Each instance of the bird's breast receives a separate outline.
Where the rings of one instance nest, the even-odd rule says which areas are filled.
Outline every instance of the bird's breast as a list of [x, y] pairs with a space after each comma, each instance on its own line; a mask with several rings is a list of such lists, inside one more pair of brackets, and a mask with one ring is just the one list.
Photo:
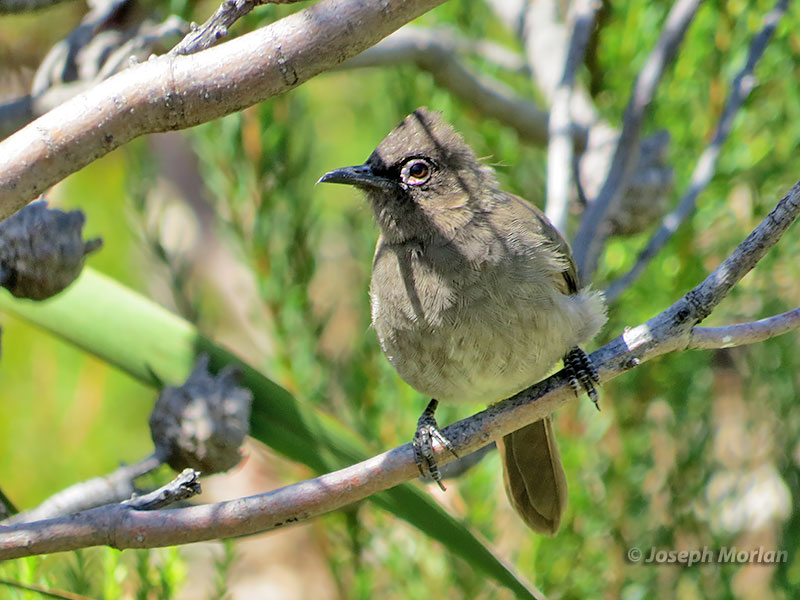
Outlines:
[[570, 348], [569, 334], [567, 297], [557, 292], [545, 273], [538, 273], [511, 258], [501, 261], [465, 262], [454, 256], [439, 257], [413, 249], [401, 252], [379, 248], [374, 265], [371, 295], [373, 323], [384, 353], [403, 379], [420, 392], [445, 402], [492, 402], [511, 395], [540, 379]]

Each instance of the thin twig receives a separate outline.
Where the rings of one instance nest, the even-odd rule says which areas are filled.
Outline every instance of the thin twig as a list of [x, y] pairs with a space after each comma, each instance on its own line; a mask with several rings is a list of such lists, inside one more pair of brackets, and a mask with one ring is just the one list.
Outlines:
[[[103, 544], [118, 548], [157, 547], [273, 530], [308, 520], [321, 514], [344, 507], [378, 492], [416, 477], [418, 473], [411, 444], [407, 444], [353, 466], [264, 494], [213, 504], [171, 510], [133, 511], [121, 505], [105, 506], [65, 518], [0, 528], [0, 560]], [[723, 263], [700, 284], [666, 310], [643, 324], [629, 330], [592, 354], [601, 381], [605, 382], [656, 356], [690, 347], [695, 325], [709, 314], [730, 290], [766, 253], [780, 238], [800, 213], [800, 181]], [[574, 398], [567, 373], [561, 371], [541, 382], [469, 418], [445, 428], [443, 432], [461, 456], [473, 452], [497, 439], [550, 414]], [[436, 447], [437, 462], [444, 464], [453, 460], [449, 452]]]
[[492, 41], [467, 37], [457, 30], [444, 26], [429, 28], [417, 25], [406, 25], [363, 53], [343, 63], [339, 68], [347, 68], [391, 65], [425, 59], [424, 53], [432, 53], [425, 63], [440, 59], [442, 54], [447, 53], [452, 60], [459, 56], [471, 55], [479, 57], [493, 66], [511, 72], [523, 75], [529, 75], [529, 66], [520, 54], [508, 47]]
[[[570, 188], [566, 178], [572, 179], [577, 193], [577, 202], [585, 212], [588, 199], [596, 196], [608, 171], [619, 136], [617, 128], [606, 122], [594, 104], [594, 99], [577, 80], [571, 88], [569, 101], [557, 96], [572, 37], [560, 16], [560, 3], [549, 0], [488, 0], [497, 17], [523, 42], [526, 57], [537, 88], [549, 104], [563, 111], [561, 115], [551, 115], [551, 127], [561, 128], [552, 123], [566, 120], [566, 105], [568, 101], [570, 126], [588, 131], [586, 147], [575, 145], [570, 173], [561, 167], [562, 176], [553, 182], [548, 174], [548, 186], [561, 182], [561, 191], [548, 192], [548, 197], [561, 199], [546, 207], [546, 213], [558, 222], [556, 226], [566, 233], [564, 224], [567, 209], [566, 190]], [[655, 158], [649, 150], [641, 147], [632, 161], [636, 166], [623, 193], [622, 203], [633, 202], [645, 191], [640, 184], [646, 180], [645, 188], [655, 185], [654, 176], [668, 184], [672, 173], [653, 163]], [[556, 147], [548, 152], [548, 162], [556, 161], [564, 166], [567, 162], [566, 152]], [[603, 1], [592, 27], [588, 43], [596, 42], [597, 19], [601, 14], [607, 19], [607, 3]], [[621, 224], [618, 211], [612, 214], [612, 230], [616, 230]], [[657, 198], [652, 211], [657, 212], [657, 219], [665, 212], [656, 208], [660, 203]], [[587, 65], [590, 58], [585, 50], [583, 54]], [[638, 223], [648, 218], [643, 213]], [[626, 225], [635, 225], [631, 219]]]
[[140, 57], [147, 55], [159, 42], [185, 34], [189, 30], [190, 26], [187, 22], [175, 15], [171, 15], [160, 23], [145, 23], [139, 29], [136, 36], [127, 41], [117, 49], [110, 53], [95, 77], [94, 82], [101, 81], [132, 64], [136, 64]]
[[198, 480], [201, 473], [190, 468], [186, 468], [180, 474], [167, 484], [149, 493], [131, 498], [120, 504], [136, 510], [146, 511], [164, 508], [170, 504], [184, 500], [201, 493], [201, 487]]
[[0, 15], [19, 13], [24, 13], [36, 11], [47, 8], [53, 5], [67, 1], [65, 0], [0, 0]]
[[702, 0], [677, 0], [670, 11], [660, 38], [647, 59], [637, 78], [623, 118], [623, 126], [607, 177], [597, 197], [590, 204], [584, 215], [573, 245], [575, 259], [582, 281], [590, 282], [599, 256], [610, 230], [607, 216], [612, 214], [624, 189], [638, 153], [639, 132], [647, 109], [654, 96], [663, 72], [673, 59]]
[[695, 324], [705, 319], [741, 278], [752, 269], [755, 265], [780, 238], [792, 223], [800, 210], [800, 183], [796, 183], [790, 191], [744, 241], [740, 243], [736, 250], [727, 258], [699, 285], [686, 295], [686, 301], [691, 318], [696, 318]]
[[684, 221], [694, 212], [698, 196], [707, 186], [713, 177], [721, 150], [730, 133], [735, 116], [756, 83], [752, 72], [767, 46], [781, 18], [788, 9], [788, 0], [778, 0], [774, 8], [765, 16], [763, 29], [752, 39], [746, 63], [733, 79], [729, 98], [718, 123], [713, 140], [700, 156], [691, 178], [689, 188], [674, 211], [664, 217], [660, 227], [653, 235], [645, 248], [639, 255], [633, 267], [623, 276], [611, 284], [606, 292], [607, 301], [612, 302], [637, 279], [651, 261], [665, 245]]
[[723, 348], [738, 346], [755, 343], [770, 339], [800, 328], [800, 307], [778, 315], [752, 322], [734, 325], [709, 328], [695, 327], [692, 331], [687, 349], [700, 349]]
[[71, 486], [55, 494], [31, 510], [20, 512], [6, 520], [2, 524], [13, 524], [37, 521], [74, 513], [98, 506], [117, 503], [130, 498], [136, 491], [133, 484], [134, 480], [157, 469], [162, 463], [161, 459], [154, 454], [134, 464], [121, 466], [109, 475], [94, 478]]
[[[495, 5], [495, 11], [506, 23], [520, 23], [518, 34], [522, 43], [534, 82], [539, 91], [551, 107], [555, 102], [556, 92], [562, 80], [572, 41], [570, 29], [560, 16], [560, 3], [549, 0], [525, 0], [518, 9], [512, 9], [509, 14]], [[572, 122], [590, 130], [601, 119], [593, 100], [582, 86], [576, 84], [572, 89], [570, 101], [570, 115]], [[521, 10], [521, 16], [515, 17], [510, 16]]]
[[575, 4], [573, 13], [569, 47], [566, 57], [561, 80], [554, 94], [548, 127], [549, 138], [547, 158], [547, 191], [546, 214], [559, 231], [566, 232], [569, 198], [573, 169], [573, 154], [571, 104], [576, 70], [583, 61], [586, 48], [600, 4], [597, 0], [578, 0]]
[[[500, 81], [486, 75], [475, 73], [459, 60], [461, 44], [450, 32], [413, 26], [407, 26], [397, 31], [373, 47], [343, 63], [339, 68], [346, 69], [394, 65], [409, 62], [430, 73], [438, 85], [464, 100], [473, 108], [488, 116], [496, 119], [515, 130], [524, 140], [537, 145], [545, 145], [548, 137], [548, 114], [538, 109], [530, 99], [521, 96]], [[576, 148], [581, 149], [586, 146], [587, 130], [583, 127], [574, 125], [570, 133]]]
[[218, 8], [201, 26], [193, 26], [191, 31], [168, 53], [174, 55], [186, 55], [201, 51], [214, 45], [227, 34], [232, 24], [252, 11], [255, 7], [266, 4], [288, 4], [298, 2], [302, 0], [224, 0]]

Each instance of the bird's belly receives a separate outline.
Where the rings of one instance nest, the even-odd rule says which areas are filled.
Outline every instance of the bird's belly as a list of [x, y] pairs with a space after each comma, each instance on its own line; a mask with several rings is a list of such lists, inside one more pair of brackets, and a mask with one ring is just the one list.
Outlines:
[[[572, 328], [560, 318], [560, 310], [550, 305], [547, 311], [538, 311], [534, 303], [521, 300], [518, 305], [504, 306], [502, 311], [488, 313], [460, 308], [458, 318], [444, 318], [438, 326], [409, 321], [388, 326], [379, 322], [375, 324], [383, 350], [401, 377], [418, 391], [443, 402], [494, 402], [510, 396], [541, 379], [567, 351], [571, 344]], [[543, 312], [547, 313], [547, 318], [540, 317]]]

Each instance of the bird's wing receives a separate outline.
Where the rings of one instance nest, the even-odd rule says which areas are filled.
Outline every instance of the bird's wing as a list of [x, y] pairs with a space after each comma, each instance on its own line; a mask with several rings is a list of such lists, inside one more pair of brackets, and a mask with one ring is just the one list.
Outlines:
[[566, 293], [571, 294], [577, 293], [579, 289], [577, 269], [573, 259], [570, 245], [542, 211], [522, 198], [511, 194], [504, 194], [509, 198], [508, 209], [514, 217], [517, 222], [526, 224], [533, 232], [544, 236], [547, 241], [551, 243], [557, 253], [563, 256], [566, 267], [562, 274], [566, 285]]

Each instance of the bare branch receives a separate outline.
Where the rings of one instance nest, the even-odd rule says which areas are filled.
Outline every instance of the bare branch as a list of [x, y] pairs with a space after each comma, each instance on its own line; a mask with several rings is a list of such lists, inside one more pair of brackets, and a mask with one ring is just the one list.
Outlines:
[[677, 0], [670, 12], [659, 40], [647, 59], [638, 76], [623, 118], [623, 127], [609, 172], [597, 198], [592, 201], [584, 215], [573, 245], [575, 260], [583, 281], [590, 281], [609, 231], [607, 215], [613, 212], [625, 187], [637, 154], [639, 134], [645, 113], [656, 92], [657, 86], [666, 67], [672, 60], [702, 0]]
[[466, 37], [456, 30], [449, 27], [428, 28], [415, 25], [406, 25], [373, 47], [342, 64], [339, 68], [349, 68], [393, 65], [408, 62], [422, 61], [426, 69], [435, 67], [431, 62], [442, 58], [442, 54], [447, 53], [452, 61], [457, 56], [466, 54], [478, 56], [505, 70], [527, 75], [529, 71], [528, 65], [518, 53], [507, 47], [490, 41]]
[[222, 4], [207, 21], [198, 27], [194, 27], [168, 54], [181, 55], [191, 54], [211, 47], [227, 34], [231, 25], [236, 21], [249, 13], [257, 6], [268, 4], [287, 4], [297, 2], [302, 0], [223, 0]]
[[705, 280], [663, 312], [645, 323], [634, 328], [628, 329], [620, 336], [591, 355], [599, 369], [601, 380], [606, 381], [606, 369], [612, 372], [610, 378], [647, 360], [670, 351], [687, 349], [696, 324], [705, 319], [739, 280], [747, 274], [772, 246], [776, 244], [800, 213], [800, 182], [798, 182], [744, 241]]
[[547, 159], [547, 189], [546, 214], [559, 231], [566, 232], [570, 186], [572, 181], [573, 166], [573, 153], [571, 105], [576, 70], [582, 62], [597, 12], [600, 6], [598, 0], [577, 0], [574, 6], [569, 47], [564, 65], [562, 77], [553, 97], [548, 130], [549, 136]]
[[[263, 532], [302, 522], [329, 511], [336, 510], [415, 477], [418, 473], [410, 443], [350, 467], [264, 494], [214, 504], [177, 509], [141, 512], [119, 505], [96, 508], [70, 517], [0, 528], [0, 560], [96, 545], [109, 545], [116, 548], [155, 547]], [[607, 381], [656, 356], [691, 347], [694, 325], [705, 318], [738, 281], [753, 267], [780, 238], [800, 212], [800, 181], [723, 263], [700, 284], [666, 310], [638, 327], [631, 329], [591, 355], [602, 381]], [[460, 455], [466, 455], [512, 432], [553, 412], [574, 398], [566, 373], [562, 370], [547, 379], [471, 417], [447, 427], [443, 432]], [[440, 446], [435, 450], [440, 464], [451, 462], [454, 458]]]
[[108, 475], [91, 479], [71, 486], [50, 497], [37, 507], [14, 515], [2, 523], [8, 525], [43, 520], [74, 513], [98, 506], [120, 502], [129, 498], [136, 492], [132, 481], [158, 468], [163, 462], [154, 454], [132, 465], [123, 465]]
[[137, 25], [132, 37], [124, 41], [124, 35], [117, 36], [109, 35], [109, 30], [103, 30], [98, 37], [103, 38], [90, 41], [88, 47], [73, 49], [64, 55], [69, 57], [74, 67], [78, 66], [79, 78], [66, 82], [59, 79], [48, 79], [44, 87], [36, 92], [0, 104], [0, 140], [20, 129], [38, 117], [128, 66], [135, 60], [148, 56], [158, 44], [166, 39], [176, 37], [188, 30], [188, 24], [173, 15], [161, 23], [154, 23], [147, 20]]
[[18, 13], [31, 12], [49, 7], [67, 1], [65, 0], [0, 0], [0, 15]]
[[697, 327], [693, 328], [687, 349], [702, 349], [725, 348], [755, 343], [776, 337], [800, 328], [800, 307], [778, 315], [752, 322], [727, 326], [709, 328]]
[[[539, 109], [528, 99], [517, 94], [506, 85], [488, 76], [471, 72], [457, 57], [463, 47], [460, 42], [447, 32], [416, 27], [404, 27], [370, 49], [342, 64], [342, 69], [393, 65], [408, 62], [416, 64], [418, 68], [430, 72], [436, 83], [470, 104], [474, 108], [516, 130], [523, 139], [537, 145], [545, 145], [548, 135], [548, 114]], [[577, 148], [585, 148], [587, 133], [586, 128], [575, 126], [570, 133]]]
[[[586, 89], [576, 81], [571, 90], [569, 100], [556, 97], [572, 37], [559, 15], [559, 3], [548, 0], [489, 0], [490, 6], [501, 21], [523, 41], [527, 60], [537, 86], [556, 111], [565, 109], [568, 102], [572, 127], [579, 127], [588, 132], [586, 144], [574, 147], [571, 171], [561, 168], [562, 190], [567, 190], [569, 186], [564, 177], [574, 178], [578, 202], [584, 209], [588, 205], [587, 198], [594, 198], [598, 193], [608, 172], [619, 137], [617, 130], [602, 119]], [[663, 165], [665, 148], [670, 138], [658, 133], [640, 145], [633, 159], [632, 173], [627, 182], [616, 210], [608, 215], [612, 234], [629, 235], [649, 226], [666, 212], [666, 204], [672, 181], [672, 170]], [[565, 221], [567, 209], [566, 191], [554, 191], [547, 198], [559, 197], [560, 201], [547, 207], [547, 213], [558, 222], [557, 226], [566, 233]], [[568, 157], [557, 147], [548, 151], [548, 160], [565, 165]], [[596, 42], [597, 14], [592, 14], [595, 19], [588, 43]], [[608, 3], [602, 3], [599, 14], [605, 14]], [[557, 121], [564, 121], [566, 114], [554, 116]]]
[[135, 496], [123, 502], [122, 505], [138, 510], [157, 510], [165, 507], [170, 504], [184, 500], [201, 493], [201, 487], [198, 480], [200, 473], [190, 468], [186, 468], [180, 474], [167, 484], [156, 490], [140, 496]]
[[[132, 0], [95, 0], [89, 3], [89, 10], [83, 17], [78, 25], [70, 31], [66, 38], [57, 42], [48, 52], [37, 69], [31, 87], [32, 96], [38, 96], [51, 87], [55, 85], [80, 79], [79, 71], [84, 68], [78, 56], [81, 52], [90, 47], [99, 37], [105, 47], [107, 35], [103, 35], [102, 30], [111, 34], [112, 44], [117, 42], [119, 31], [112, 25], [133, 4]], [[86, 54], [92, 54], [88, 67], [94, 71], [97, 54], [102, 55], [102, 49], [99, 53], [92, 52]]]
[[[548, 0], [526, 0], [521, 7], [511, 9], [510, 13], [495, 6], [495, 11], [507, 24], [518, 23], [520, 27], [519, 34], [524, 45], [527, 61], [533, 74], [535, 84], [550, 104], [554, 104], [556, 92], [563, 78], [564, 66], [568, 59], [573, 36], [559, 16], [559, 3]], [[590, 128], [596, 124], [599, 118], [594, 102], [581, 86], [575, 86], [572, 91], [570, 102], [570, 115], [573, 121], [583, 127]], [[519, 10], [521, 15], [513, 17]], [[592, 24], [595, 17], [592, 13]]]
[[752, 269], [755, 265], [780, 238], [796, 218], [800, 205], [800, 183], [797, 183], [790, 191], [755, 229], [719, 267], [698, 286], [686, 295], [692, 317], [697, 319], [695, 323], [705, 319], [741, 278]]
[[161, 23], [155, 23], [146, 21], [141, 24], [134, 37], [128, 40], [118, 48], [110, 55], [99, 69], [94, 82], [102, 81], [120, 70], [138, 62], [140, 57], [146, 56], [160, 42], [168, 38], [174, 37], [184, 33], [188, 30], [189, 24], [172, 14]]
[[53, 184], [132, 139], [143, 134], [189, 127], [226, 115], [291, 89], [372, 45], [405, 23], [438, 5], [445, 0], [354, 0], [344, 3], [333, 0], [322, 0], [309, 8], [291, 15], [273, 24], [204, 51], [186, 56], [163, 56], [123, 71], [54, 109], [0, 143], [0, 218], [5, 218]]
[[518, 37], [522, 38], [525, 25], [525, 17], [526, 7], [530, 4], [530, 0], [486, 0], [489, 6], [495, 14], [508, 29]]
[[713, 140], [700, 156], [691, 178], [689, 187], [676, 209], [664, 218], [660, 227], [653, 235], [645, 248], [639, 255], [636, 262], [629, 272], [610, 285], [606, 293], [609, 302], [613, 302], [626, 289], [634, 282], [682, 224], [695, 210], [697, 198], [713, 178], [721, 150], [731, 130], [735, 115], [755, 85], [753, 74], [754, 68], [767, 46], [781, 17], [785, 14], [788, 7], [788, 0], [778, 0], [772, 11], [765, 16], [763, 29], [752, 40], [745, 65], [736, 75], [731, 85], [731, 92], [718, 124]]

